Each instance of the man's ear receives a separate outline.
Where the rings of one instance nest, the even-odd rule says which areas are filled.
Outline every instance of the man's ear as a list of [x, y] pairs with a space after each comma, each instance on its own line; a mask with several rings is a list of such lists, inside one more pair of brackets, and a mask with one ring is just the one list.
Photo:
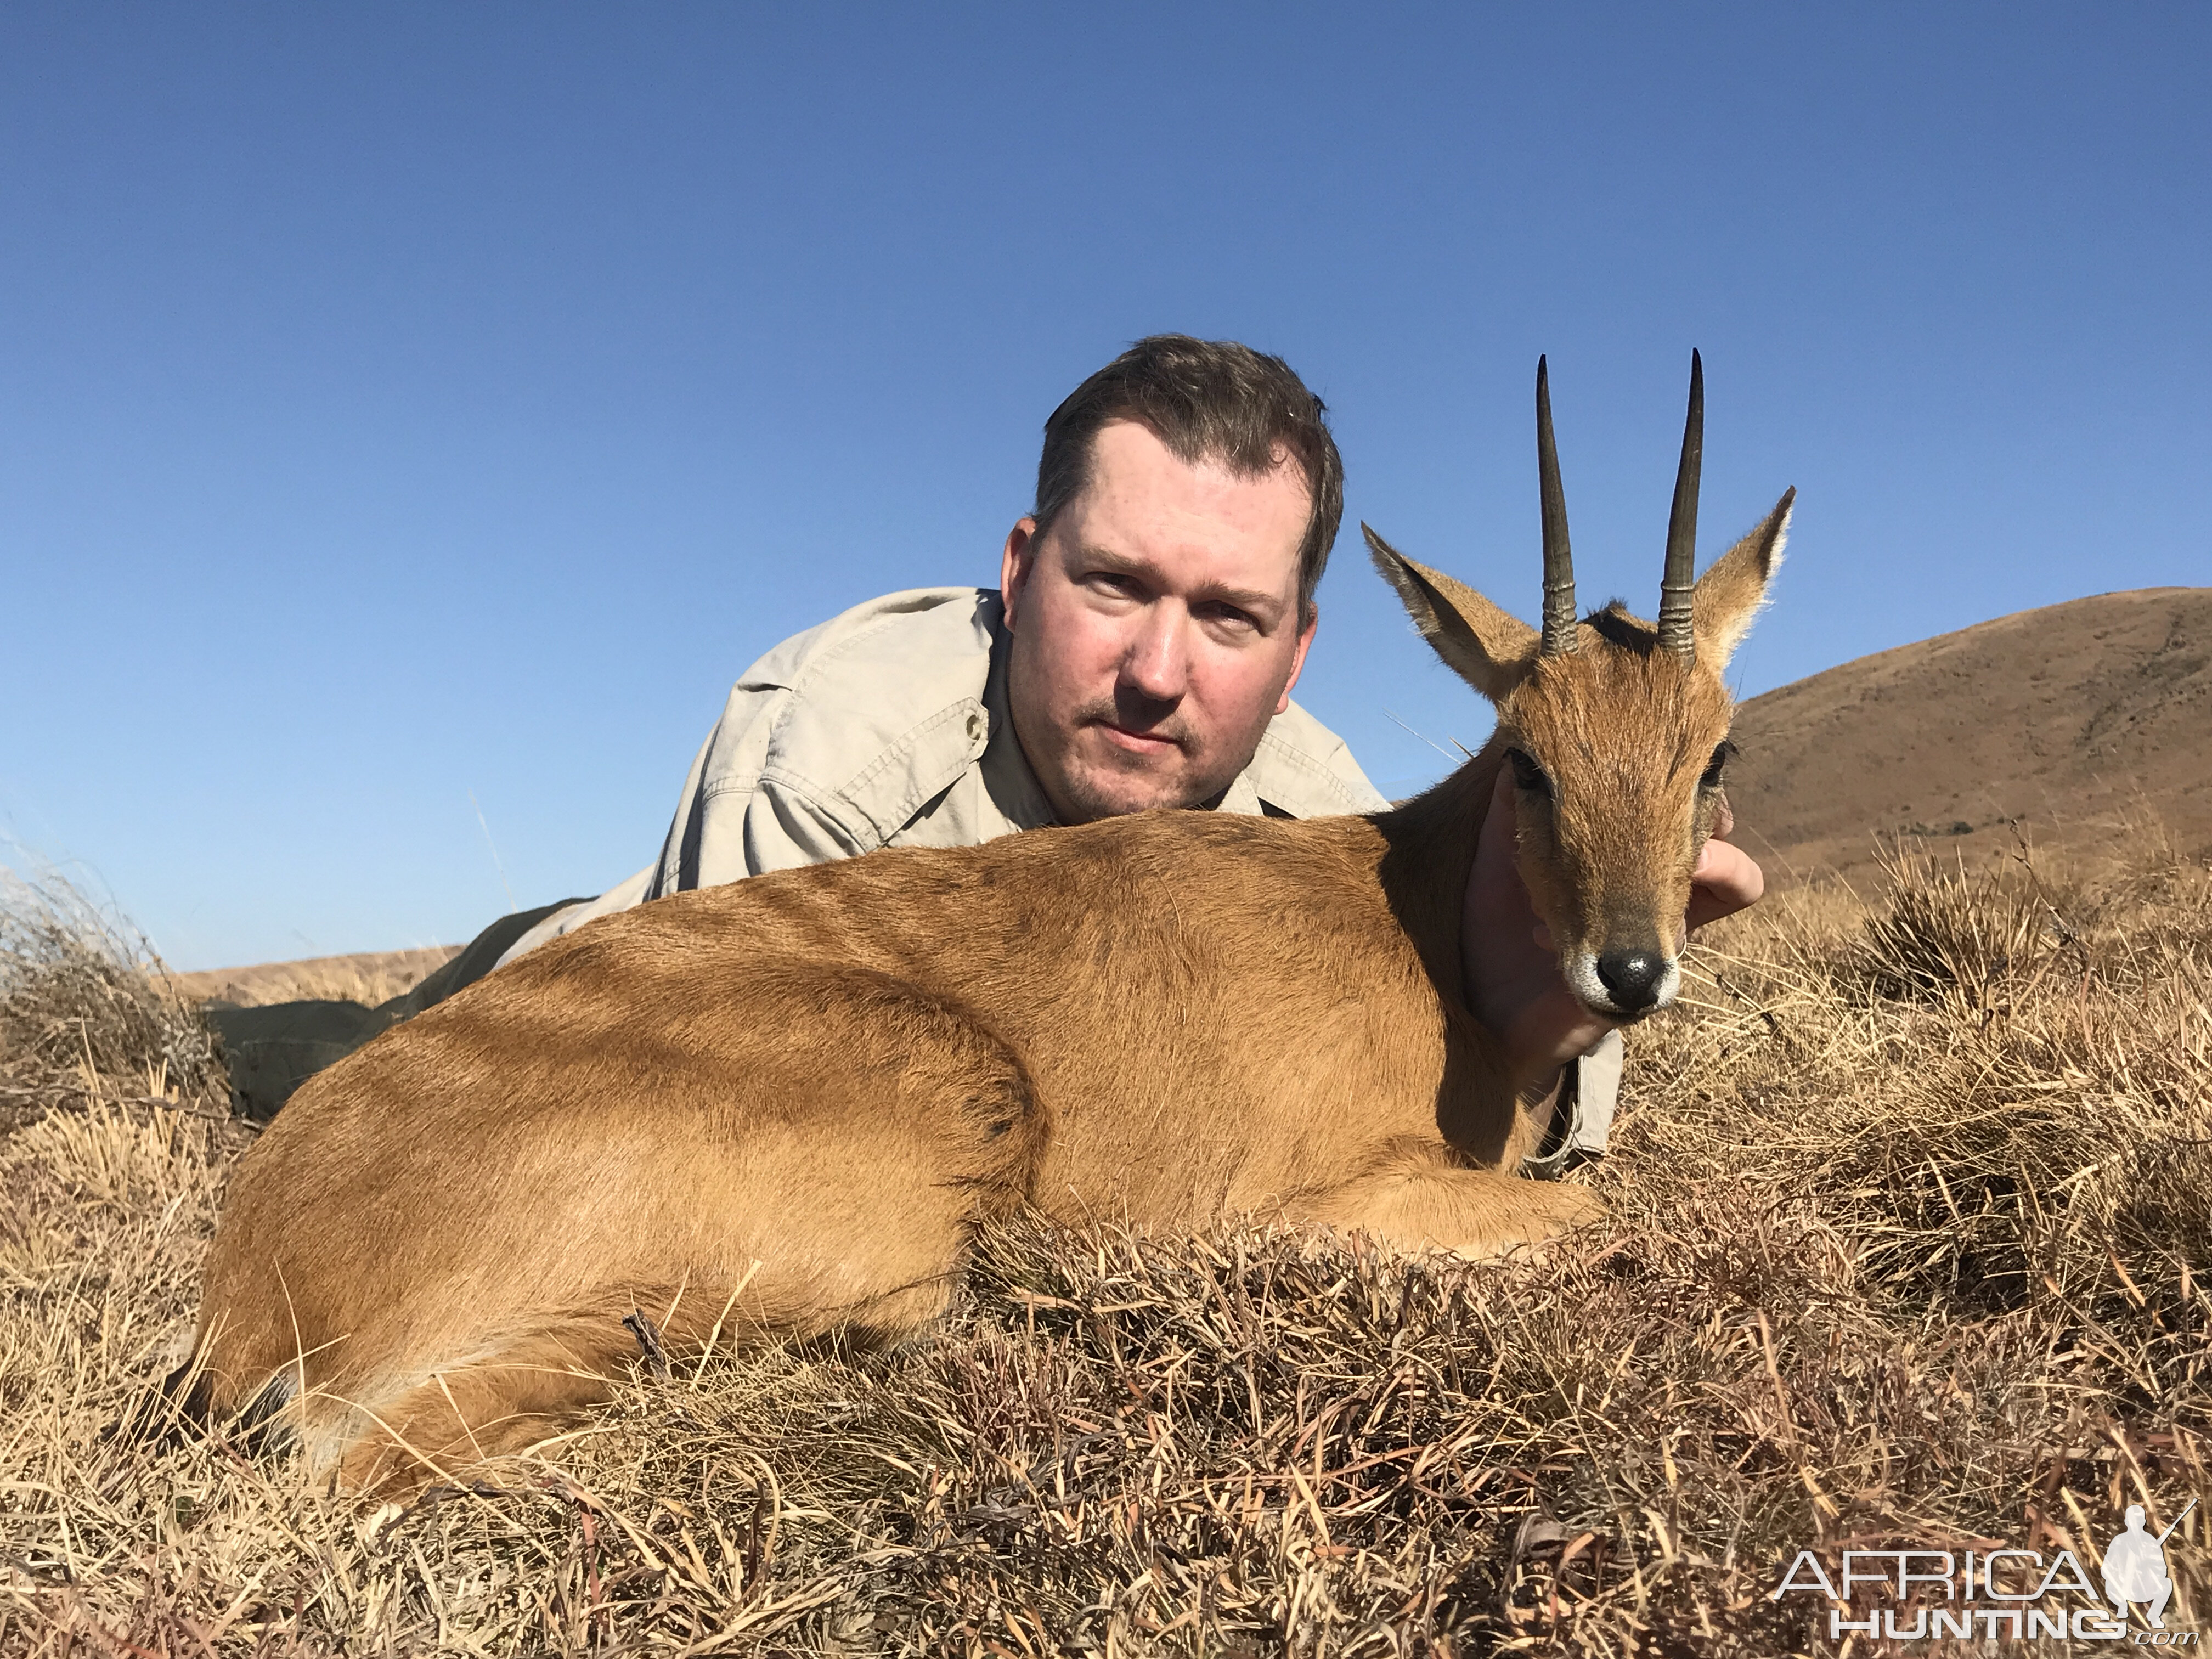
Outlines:
[[1294, 642], [1292, 661], [1289, 676], [1279, 696], [1274, 714], [1279, 715], [1288, 709], [1291, 693], [1301, 674], [1317, 629], [1319, 611], [1317, 605], [1309, 605], [1306, 610], [1305, 619]]
[[1376, 570], [1395, 588], [1415, 624], [1444, 662], [1483, 696], [1496, 703], [1509, 695], [1533, 664], [1540, 641], [1540, 634], [1462, 583], [1402, 556], [1363, 522], [1361, 527]]
[[1723, 671], [1766, 600], [1769, 586], [1782, 558], [1795, 496], [1794, 487], [1787, 490], [1767, 517], [1705, 572], [1693, 591], [1693, 629], [1697, 659]]
[[1039, 549], [1036, 520], [1025, 515], [1011, 530], [1002, 550], [1000, 592], [1006, 624], [1011, 632], [1014, 625], [1016, 611]]

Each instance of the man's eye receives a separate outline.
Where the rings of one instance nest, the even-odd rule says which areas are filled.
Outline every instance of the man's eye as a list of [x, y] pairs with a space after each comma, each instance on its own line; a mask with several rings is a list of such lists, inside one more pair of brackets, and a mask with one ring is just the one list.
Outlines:
[[1237, 607], [1225, 605], [1215, 605], [1201, 607], [1200, 614], [1206, 620], [1240, 629], [1249, 629], [1257, 628], [1257, 622], [1250, 614]]
[[1513, 769], [1516, 784], [1522, 790], [1549, 798], [1552, 793], [1551, 781], [1538, 764], [1527, 754], [1516, 748], [1507, 750], [1507, 758]]

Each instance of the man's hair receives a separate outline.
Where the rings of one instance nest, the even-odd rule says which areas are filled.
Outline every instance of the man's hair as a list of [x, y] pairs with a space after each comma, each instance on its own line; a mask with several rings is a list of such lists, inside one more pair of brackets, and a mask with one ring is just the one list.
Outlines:
[[1041, 537], [1089, 482], [1094, 439], [1104, 424], [1121, 418], [1140, 422], [1186, 465], [1213, 460], [1241, 477], [1265, 477], [1288, 459], [1296, 462], [1308, 487], [1311, 512], [1298, 553], [1299, 621], [1308, 618], [1342, 514], [1343, 467], [1326, 420], [1326, 408], [1283, 360], [1234, 342], [1209, 342], [1170, 333], [1145, 337], [1084, 381], [1046, 421], [1033, 514]]

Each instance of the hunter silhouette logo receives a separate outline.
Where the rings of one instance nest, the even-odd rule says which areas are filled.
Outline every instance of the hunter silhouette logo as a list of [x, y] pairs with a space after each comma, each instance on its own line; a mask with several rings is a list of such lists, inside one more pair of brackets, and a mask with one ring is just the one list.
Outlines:
[[2130, 1602], [2142, 1605], [2148, 1622], [2155, 1629], [2164, 1630], [2163, 1613], [2173, 1589], [2164, 1558], [2164, 1544], [2197, 1502], [2193, 1498], [2175, 1521], [2154, 1539], [2144, 1531], [2145, 1510], [2142, 1505], [2129, 1505], [2124, 1513], [2126, 1529], [2113, 1539], [2102, 1557], [2102, 1573], [2106, 1595], [2124, 1620]]
[[[2164, 1531], [2154, 1535], [2146, 1531], [2144, 1506], [2127, 1507], [2124, 1529], [2113, 1537], [2100, 1558], [2101, 1593], [2070, 1549], [2047, 1559], [2040, 1551], [2012, 1548], [1962, 1553], [1917, 1548], [1843, 1551], [1836, 1580], [1810, 1550], [1799, 1550], [1768, 1599], [1776, 1601], [1794, 1592], [1816, 1593], [1829, 1601], [1828, 1635], [1832, 1641], [1850, 1633], [1899, 1643], [1950, 1638], [1996, 1642], [2070, 1638], [2076, 1641], [2129, 1641], [2137, 1645], [2195, 1648], [2199, 1638], [2194, 1630], [2168, 1630], [2163, 1616], [2173, 1590], [2164, 1547], [2197, 1503], [2193, 1498]], [[2130, 1629], [2130, 1608], [2139, 1608], [2148, 1629]], [[1878, 1605], [1858, 1606], [1871, 1592]]]

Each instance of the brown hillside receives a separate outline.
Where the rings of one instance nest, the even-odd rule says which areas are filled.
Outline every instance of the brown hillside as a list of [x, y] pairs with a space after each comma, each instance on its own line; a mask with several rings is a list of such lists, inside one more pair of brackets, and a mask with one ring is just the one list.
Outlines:
[[2212, 589], [2170, 587], [2100, 595], [2014, 615], [1853, 661], [1747, 702], [1738, 714], [1729, 794], [1741, 827], [1737, 837], [1780, 878], [1868, 870], [1879, 842], [1900, 835], [1972, 853], [2013, 844], [2008, 822], [2016, 819], [2037, 844], [2101, 845], [2162, 830], [2185, 856], [2212, 851]]

